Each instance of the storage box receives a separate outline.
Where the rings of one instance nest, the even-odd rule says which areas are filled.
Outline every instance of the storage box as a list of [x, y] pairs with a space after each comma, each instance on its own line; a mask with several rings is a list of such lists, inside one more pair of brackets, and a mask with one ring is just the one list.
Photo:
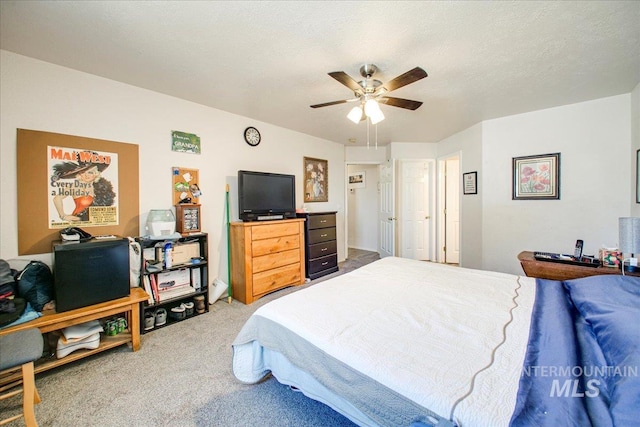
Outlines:
[[616, 248], [600, 248], [600, 258], [603, 266], [608, 267], [620, 268], [621, 263], [623, 258], [623, 253]]
[[190, 274], [189, 269], [184, 268], [186, 269], [174, 270], [168, 272], [158, 273], [157, 276], [158, 291], [160, 292], [169, 290], [177, 288], [181, 286], [190, 286]]
[[200, 246], [198, 242], [190, 242], [192, 243], [181, 244], [177, 244], [173, 246], [172, 253], [172, 261], [174, 265], [177, 264], [190, 263], [192, 257], [200, 258]]

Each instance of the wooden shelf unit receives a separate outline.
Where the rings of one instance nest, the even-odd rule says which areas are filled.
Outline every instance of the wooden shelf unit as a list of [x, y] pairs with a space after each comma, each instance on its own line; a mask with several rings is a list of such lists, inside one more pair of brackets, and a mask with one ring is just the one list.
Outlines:
[[[601, 267], [591, 267], [546, 261], [542, 261], [536, 260], [532, 251], [523, 251], [518, 255], [518, 259], [526, 276], [544, 279], [555, 280], [568, 280], [598, 275], [621, 274], [620, 268], [599, 266]], [[638, 273], [624, 273], [633, 276], [640, 276]]]
[[231, 246], [231, 265], [233, 294], [234, 298], [246, 304], [250, 304], [255, 300], [271, 292], [290, 286], [305, 284], [304, 218], [261, 222], [234, 222], [230, 224]]
[[[132, 288], [129, 296], [60, 313], [53, 311], [44, 311], [41, 317], [18, 325], [0, 330], [0, 335], [4, 335], [29, 328], [38, 327], [43, 334], [63, 329], [67, 327], [124, 313], [127, 318], [128, 326], [128, 332], [122, 332], [114, 336], [108, 336], [101, 333], [99, 347], [95, 349], [83, 349], [75, 351], [61, 359], [51, 358], [42, 358], [35, 362], [35, 373], [39, 373], [118, 346], [130, 343], [134, 352], [140, 349], [140, 303], [147, 300], [148, 296], [141, 288]], [[13, 370], [0, 371], [0, 386], [18, 380], [22, 375], [9, 373]]]

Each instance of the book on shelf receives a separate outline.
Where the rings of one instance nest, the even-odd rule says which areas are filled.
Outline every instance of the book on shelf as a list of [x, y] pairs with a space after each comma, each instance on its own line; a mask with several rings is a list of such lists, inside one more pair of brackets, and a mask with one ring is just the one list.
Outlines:
[[148, 298], [147, 302], [151, 305], [155, 303], [155, 299], [152, 291], [150, 279], [148, 275], [144, 275], [143, 278], [143, 283], [144, 289], [148, 296]]
[[149, 276], [151, 287], [153, 298], [155, 302], [159, 302], [158, 295], [158, 289], [155, 274], [154, 274], [149, 275]]

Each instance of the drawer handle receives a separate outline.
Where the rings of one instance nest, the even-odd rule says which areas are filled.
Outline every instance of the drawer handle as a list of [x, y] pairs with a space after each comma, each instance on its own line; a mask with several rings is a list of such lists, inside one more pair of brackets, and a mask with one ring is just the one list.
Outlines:
[[324, 262], [320, 265], [324, 266], [328, 264], [330, 262]]
[[321, 248], [321, 251], [326, 251], [329, 249], [327, 248]]
[[329, 235], [327, 234], [321, 234], [321, 237], [326, 237]]
[[328, 222], [326, 221], [328, 220], [322, 220], [319, 222], [324, 223]]

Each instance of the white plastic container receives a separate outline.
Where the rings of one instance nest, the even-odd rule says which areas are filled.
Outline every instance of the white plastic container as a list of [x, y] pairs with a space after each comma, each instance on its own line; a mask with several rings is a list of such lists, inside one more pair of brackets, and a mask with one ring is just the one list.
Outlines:
[[175, 233], [176, 223], [174, 214], [170, 209], [164, 210], [151, 209], [147, 219], [147, 231], [151, 237], [169, 236]]

